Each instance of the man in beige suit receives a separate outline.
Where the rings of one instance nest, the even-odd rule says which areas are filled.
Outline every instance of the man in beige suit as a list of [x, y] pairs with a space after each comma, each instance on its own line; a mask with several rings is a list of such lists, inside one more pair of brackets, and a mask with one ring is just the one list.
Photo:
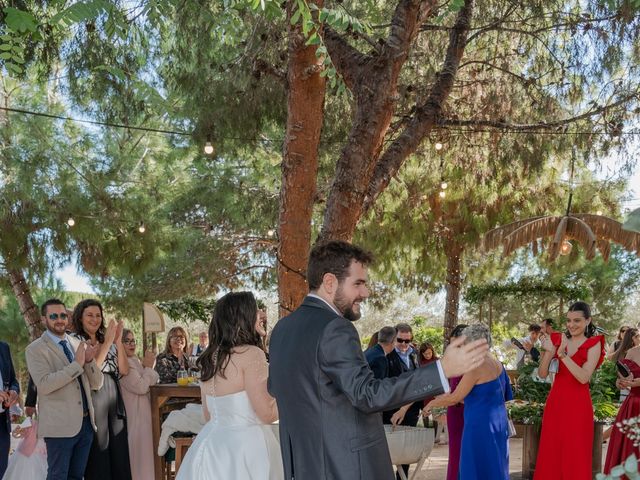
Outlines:
[[26, 350], [26, 359], [29, 372], [37, 388], [39, 417], [38, 435], [44, 438], [47, 448], [48, 473], [47, 480], [82, 480], [95, 430], [94, 410], [91, 400], [91, 390], [97, 390], [102, 387], [103, 375], [93, 359], [98, 349], [67, 335], [68, 317], [65, 305], [58, 299], [49, 299], [41, 307], [42, 320], [47, 329], [41, 337], [30, 344]]

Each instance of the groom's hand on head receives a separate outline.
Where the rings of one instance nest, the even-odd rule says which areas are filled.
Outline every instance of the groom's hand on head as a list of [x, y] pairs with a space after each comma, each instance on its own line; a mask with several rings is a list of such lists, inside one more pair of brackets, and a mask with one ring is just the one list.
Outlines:
[[445, 351], [441, 361], [442, 368], [446, 377], [449, 378], [462, 375], [481, 365], [484, 361], [489, 347], [485, 339], [476, 340], [467, 344], [464, 344], [466, 337], [462, 336], [453, 339]]

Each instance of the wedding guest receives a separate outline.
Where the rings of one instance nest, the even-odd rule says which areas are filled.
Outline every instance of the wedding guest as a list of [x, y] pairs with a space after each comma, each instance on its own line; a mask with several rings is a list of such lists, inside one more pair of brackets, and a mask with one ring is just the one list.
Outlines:
[[48, 480], [79, 480], [83, 478], [96, 426], [92, 396], [92, 390], [98, 390], [102, 385], [104, 376], [95, 361], [98, 349], [86, 342], [82, 342], [66, 333], [68, 318], [65, 305], [59, 299], [49, 299], [41, 306], [41, 314], [46, 330], [42, 336], [30, 344], [26, 350], [26, 361], [29, 372], [38, 390], [38, 434], [45, 442], [47, 450]]
[[375, 378], [381, 379], [389, 377], [389, 366], [387, 356], [395, 347], [396, 330], [394, 327], [386, 326], [381, 329], [377, 334], [378, 342], [377, 344], [367, 349], [364, 353], [367, 362], [373, 373]]
[[189, 350], [191, 356], [199, 356], [207, 347], [209, 343], [209, 339], [208, 334], [205, 330], [199, 333], [198, 338], [199, 340], [197, 344], [195, 343], [190, 346]]
[[172, 383], [177, 383], [177, 371], [188, 369], [187, 349], [188, 337], [186, 332], [181, 326], [177, 326], [170, 329], [167, 335], [165, 347], [164, 351], [157, 356], [155, 368], [159, 375], [159, 383], [163, 384]]
[[[449, 395], [444, 395], [434, 398], [425, 408], [426, 413], [436, 407], [451, 406], [464, 401], [464, 423], [458, 475], [460, 479], [476, 479], [509, 480], [508, 417], [504, 402], [513, 398], [509, 379], [502, 363], [495, 359], [491, 353], [487, 352], [485, 362], [478, 367], [464, 375], [454, 391]], [[462, 334], [467, 337], [467, 342], [484, 337], [491, 346], [491, 338], [488, 328], [481, 324], [474, 324], [464, 329]]]
[[2, 387], [0, 390], [0, 479], [3, 476], [7, 468], [10, 445], [11, 419], [10, 408], [17, 403], [20, 390], [13, 365], [8, 344], [4, 342], [0, 342], [0, 384]]
[[613, 359], [621, 344], [625, 334], [629, 330], [629, 326], [624, 325], [620, 328], [616, 339], [611, 345], [608, 350], [607, 357], [609, 359]]
[[87, 299], [78, 303], [74, 309], [72, 318], [75, 332], [74, 336], [98, 348], [96, 363], [104, 375], [103, 387], [93, 395], [92, 400], [95, 411], [97, 428], [91, 448], [84, 476], [85, 480], [131, 480], [131, 475], [128, 442], [126, 413], [120, 387], [121, 376], [126, 376], [129, 371], [129, 365], [122, 341], [123, 322], [110, 321], [108, 327], [105, 324], [102, 304], [95, 299]]
[[594, 427], [593, 408], [589, 388], [589, 382], [593, 373], [600, 365], [604, 359], [605, 342], [603, 335], [596, 335], [596, 329], [592, 320], [590, 306], [584, 302], [577, 302], [571, 305], [567, 314], [567, 333], [556, 333], [544, 339], [543, 347], [545, 351], [539, 366], [538, 374], [542, 379], [548, 375], [549, 365], [553, 358], [559, 358], [559, 369], [546, 402], [544, 411], [534, 480], [590, 480], [592, 476], [592, 456]]
[[[624, 377], [619, 373], [616, 386], [622, 390], [628, 390], [629, 394], [621, 405], [612, 428], [604, 469], [604, 474], [610, 474], [612, 468], [623, 463], [631, 454], [635, 454], [636, 458], [640, 458], [640, 447], [634, 444], [634, 440], [629, 438], [619, 428], [623, 421], [640, 415], [640, 348], [637, 344], [625, 352], [624, 357], [618, 360], [630, 370], [630, 376]], [[618, 352], [622, 351], [630, 336], [638, 337], [638, 329], [630, 328], [626, 332]]]
[[136, 341], [132, 331], [124, 329], [122, 335], [122, 341], [126, 352], [129, 365], [129, 374], [121, 380], [122, 393], [127, 413], [128, 438], [132, 477], [136, 480], [154, 480], [154, 448], [152, 436], [151, 417], [151, 407], [149, 393], [150, 386], [158, 383], [159, 375], [154, 369], [156, 358], [154, 352], [149, 350], [145, 353], [141, 362], [136, 355]]
[[516, 349], [517, 347], [516, 360], [516, 364], [518, 368], [524, 364], [526, 355], [530, 355], [533, 361], [539, 361], [540, 353], [536, 346], [542, 330], [541, 326], [537, 324], [532, 324], [528, 326], [528, 335], [519, 339], [519, 345], [516, 344], [517, 342], [513, 344]]
[[542, 341], [544, 337], [549, 336], [556, 332], [554, 329], [554, 320], [550, 318], [546, 318], [540, 323], [541, 331], [541, 335], [540, 340]]
[[439, 359], [433, 347], [430, 343], [426, 342], [420, 345], [419, 350], [419, 365], [423, 366], [438, 360]]
[[[464, 425], [464, 403], [460, 402], [447, 407], [447, 424], [449, 449], [447, 473], [447, 480], [458, 480], [458, 476], [462, 441], [462, 436]], [[469, 325], [463, 324], [458, 324], [452, 331], [449, 341], [462, 336], [464, 329]], [[457, 376], [449, 379], [451, 391], [455, 391], [463, 376]]]
[[[405, 323], [396, 324], [396, 339], [395, 348], [391, 351], [387, 357], [389, 365], [389, 372], [388, 377], [396, 377], [406, 372], [418, 369], [419, 365], [416, 351], [412, 345], [413, 339], [413, 332], [411, 326]], [[402, 408], [383, 412], [383, 423], [387, 424], [408, 426], [415, 427], [419, 419], [422, 406], [422, 401], [405, 404]], [[409, 465], [402, 465], [405, 475], [408, 476]], [[396, 471], [396, 478], [401, 479], [400, 474]]]

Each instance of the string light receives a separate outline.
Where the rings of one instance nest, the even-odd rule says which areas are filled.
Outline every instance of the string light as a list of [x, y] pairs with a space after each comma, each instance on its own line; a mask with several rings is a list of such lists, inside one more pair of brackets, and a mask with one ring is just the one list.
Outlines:
[[138, 229], [139, 233], [145, 233], [146, 229], [144, 222], [140, 222]]
[[439, 142], [436, 142], [434, 146], [437, 151], [439, 151], [443, 148], [443, 144]]
[[267, 236], [271, 238], [272, 237], [275, 235], [275, 231], [273, 229], [269, 229], [267, 232]]
[[600, 210], [598, 210], [596, 213], [596, 215], [600, 216], [604, 213]]
[[67, 220], [67, 223], [69, 227], [73, 227], [75, 224], [75, 220], [74, 218], [70, 216]]
[[442, 190], [439, 193], [440, 198], [443, 198], [443, 200], [446, 196], [446, 191]]
[[442, 190], [446, 190], [448, 186], [448, 185], [446, 181], [442, 181], [440, 186]]
[[211, 135], [207, 135], [206, 142], [204, 148], [204, 153], [208, 155], [212, 155], [213, 154], [215, 149], [214, 148], [212, 141]]

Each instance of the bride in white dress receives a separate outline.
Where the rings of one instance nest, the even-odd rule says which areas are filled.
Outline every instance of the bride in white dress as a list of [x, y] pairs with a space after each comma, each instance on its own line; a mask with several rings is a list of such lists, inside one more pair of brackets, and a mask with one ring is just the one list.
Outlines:
[[201, 391], [203, 410], [207, 423], [197, 436], [180, 467], [176, 480], [211, 480], [215, 479], [270, 480], [280, 480], [284, 477], [280, 449], [271, 424], [279, 418], [275, 400], [267, 392], [268, 367], [264, 351], [260, 348], [262, 334], [266, 334], [259, 318], [255, 298], [250, 292], [228, 293], [217, 302], [209, 332], [210, 344], [200, 357], [201, 375]]

